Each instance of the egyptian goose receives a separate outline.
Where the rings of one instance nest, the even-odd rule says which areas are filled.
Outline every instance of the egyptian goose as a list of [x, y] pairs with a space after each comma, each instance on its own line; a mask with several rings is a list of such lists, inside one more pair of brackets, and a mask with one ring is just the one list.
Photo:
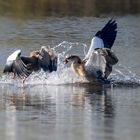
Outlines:
[[91, 44], [88, 52], [83, 60], [78, 56], [74, 55], [67, 57], [66, 58], [64, 62], [66, 63], [71, 62], [71, 67], [74, 72], [79, 75], [86, 78], [88, 81], [93, 82], [98, 82], [103, 84], [107, 84], [111, 82], [107, 79], [110, 74], [112, 71], [112, 66], [116, 64], [118, 62], [118, 58], [115, 55], [111, 50], [112, 47], [116, 37], [117, 31], [117, 25], [116, 21], [111, 19], [108, 22], [101, 30], [96, 33], [91, 42]]
[[41, 51], [32, 51], [29, 56], [21, 56], [21, 50], [17, 50], [10, 55], [7, 59], [3, 73], [13, 73], [13, 79], [17, 76], [22, 79], [22, 86], [23, 86], [25, 79], [34, 71], [39, 71], [41, 69], [48, 72], [56, 71], [57, 69], [57, 57], [53, 51], [53, 50], [47, 47], [43, 46], [42, 46], [40, 50]]

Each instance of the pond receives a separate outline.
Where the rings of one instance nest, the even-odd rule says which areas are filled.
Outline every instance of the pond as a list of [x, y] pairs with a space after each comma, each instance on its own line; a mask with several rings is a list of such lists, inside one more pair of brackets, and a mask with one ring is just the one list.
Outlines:
[[0, 19], [0, 70], [0, 88], [1, 92], [0, 105], [0, 138], [5, 140], [12, 139], [29, 140], [34, 139], [47, 140], [45, 139], [60, 140], [64, 139], [75, 140], [98, 140], [102, 139], [109, 140], [120, 140], [125, 139], [130, 140], [134, 139], [139, 140], [140, 134], [139, 132], [140, 126], [140, 63], [139, 59], [140, 53], [140, 16], [129, 16], [118, 16], [114, 17], [118, 24], [118, 34], [114, 45], [113, 50], [119, 59], [119, 63], [114, 68], [111, 78], [116, 82], [115, 85], [103, 86], [99, 86], [83, 84], [74, 84], [74, 82], [83, 80], [76, 76], [75, 76], [69, 68], [60, 63], [60, 67], [59, 71], [53, 73], [48, 76], [42, 72], [32, 74], [25, 83], [25, 89], [20, 88], [20, 80], [14, 80], [2, 73], [8, 55], [17, 49], [21, 49], [23, 55], [28, 55], [31, 50], [38, 50], [43, 45], [49, 46], [55, 49], [62, 60], [64, 54], [77, 54], [84, 58], [84, 48], [88, 49], [92, 38], [97, 31], [101, 29], [110, 18], [111, 17], [48, 17], [29, 19], [20, 19], [1, 16]]

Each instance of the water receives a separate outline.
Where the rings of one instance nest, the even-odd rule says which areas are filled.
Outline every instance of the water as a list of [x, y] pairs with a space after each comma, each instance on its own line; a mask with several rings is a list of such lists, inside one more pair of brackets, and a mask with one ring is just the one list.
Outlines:
[[[140, 87], [140, 63], [139, 58], [140, 54], [140, 50], [139, 46], [140, 42], [140, 16], [123, 16], [121, 17], [115, 17], [118, 24], [118, 34], [113, 49], [119, 59], [119, 63], [114, 68], [113, 72], [110, 77], [114, 81], [114, 85], [102, 86], [97, 86], [89, 84], [78, 84], [84, 80], [84, 79], [74, 75], [71, 70], [62, 63], [65, 54], [77, 54], [83, 58], [84, 56], [84, 48], [86, 53], [93, 35], [111, 18], [79, 17], [66, 17], [60, 18], [52, 17], [36, 19], [17, 19], [2, 17], [0, 17], [0, 60], [0, 88], [1, 92], [0, 96], [0, 139], [14, 139], [12, 140], [25, 139], [60, 140], [64, 139], [83, 140], [113, 140], [120, 140], [124, 139], [131, 140], [139, 140], [140, 119], [140, 99], [139, 95]], [[23, 55], [28, 55], [30, 51], [39, 49], [43, 45], [47, 45], [56, 50], [59, 56], [59, 68], [57, 72], [54, 72], [48, 75], [42, 72], [34, 73], [26, 80], [24, 90], [20, 86], [20, 80], [13, 80], [9, 77], [2, 74], [2, 72], [7, 56], [17, 49], [21, 49]]]

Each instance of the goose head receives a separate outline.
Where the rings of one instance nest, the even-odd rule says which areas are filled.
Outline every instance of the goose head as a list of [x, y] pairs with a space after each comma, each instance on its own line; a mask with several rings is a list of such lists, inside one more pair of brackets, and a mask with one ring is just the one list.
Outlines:
[[69, 62], [76, 64], [82, 64], [82, 61], [80, 57], [75, 55], [70, 55], [72, 56], [66, 57], [66, 59], [64, 61], [65, 65], [66, 64]]
[[71, 62], [71, 67], [74, 73], [75, 73], [83, 77], [85, 76], [85, 73], [84, 64], [79, 56], [73, 55], [68, 57], [67, 57], [64, 62], [66, 64], [70, 62]]
[[34, 57], [38, 58], [40, 56], [40, 52], [38, 51], [34, 51], [30, 52], [30, 57]]

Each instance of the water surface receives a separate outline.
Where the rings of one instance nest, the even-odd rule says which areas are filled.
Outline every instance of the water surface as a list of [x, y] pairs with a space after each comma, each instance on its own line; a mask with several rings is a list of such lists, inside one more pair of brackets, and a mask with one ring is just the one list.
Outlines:
[[111, 87], [105, 88], [106, 87], [80, 86], [77, 87], [73, 86], [41, 86], [29, 87], [23, 90], [21, 89], [17, 89], [11, 86], [0, 85], [1, 91], [0, 110], [0, 125], [1, 123], [0, 132], [0, 137], [4, 139], [55, 139], [59, 140], [64, 139], [76, 139], [88, 140], [95, 139], [93, 140], [102, 139], [111, 140], [126, 139], [130, 140], [135, 139], [139, 139], [140, 135], [139, 133], [140, 123], [139, 117], [140, 115], [140, 109], [139, 88], [115, 88]]
[[[113, 50], [119, 58], [119, 63], [115, 66], [112, 74], [110, 77], [118, 84], [106, 86], [99, 86], [83, 84], [75, 85], [74, 82], [83, 80], [73, 74], [70, 69], [61, 63], [65, 54], [77, 54], [84, 58], [84, 48], [88, 49], [91, 39], [94, 35], [110, 18], [80, 17], [66, 17], [60, 18], [52, 17], [37, 19], [17, 19], [2, 17], [0, 17], [0, 68], [0, 88], [1, 92], [0, 96], [0, 138], [5, 140], [12, 139], [24, 139], [39, 139], [60, 140], [64, 139], [89, 140], [113, 140], [120, 140], [124, 139], [131, 140], [139, 140], [140, 119], [140, 99], [139, 95], [140, 87], [139, 85], [140, 81], [139, 75], [140, 63], [139, 59], [140, 53], [140, 34], [140, 16], [125, 16], [123, 17], [115, 17], [118, 24], [118, 33], [116, 41], [114, 45]], [[21, 49], [23, 55], [28, 55], [30, 51], [39, 49], [43, 45], [47, 45], [56, 50], [60, 56], [59, 71], [47, 75], [41, 72], [35, 73], [29, 77], [25, 83], [25, 87], [23, 90], [20, 86], [20, 81], [11, 79], [11, 77], [5, 76], [2, 72], [7, 56], [17, 49]]]

